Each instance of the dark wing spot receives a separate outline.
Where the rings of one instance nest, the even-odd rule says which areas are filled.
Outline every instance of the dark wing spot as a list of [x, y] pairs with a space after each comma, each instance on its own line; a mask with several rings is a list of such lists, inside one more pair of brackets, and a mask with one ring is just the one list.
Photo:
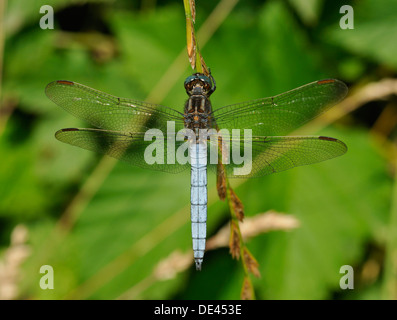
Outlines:
[[75, 131], [79, 131], [79, 129], [75, 128], [64, 128], [66, 129], [61, 129], [62, 132]]
[[316, 82], [321, 85], [322, 84], [332, 83], [336, 81], [333, 79], [323, 79], [325, 80], [320, 80]]
[[337, 141], [337, 139], [329, 137], [321, 136], [317, 137], [321, 140], [333, 141]]
[[60, 80], [56, 81], [58, 83], [56, 84], [70, 85], [74, 85], [74, 82], [65, 80]]

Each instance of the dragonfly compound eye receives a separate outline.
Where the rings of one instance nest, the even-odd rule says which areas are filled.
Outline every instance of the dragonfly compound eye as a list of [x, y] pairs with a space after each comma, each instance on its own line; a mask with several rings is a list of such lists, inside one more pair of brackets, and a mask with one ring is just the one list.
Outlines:
[[186, 78], [185, 82], [184, 83], [185, 88], [188, 92], [192, 90], [195, 85], [199, 85], [200, 86], [206, 91], [207, 91], [211, 90], [212, 86], [212, 82], [209, 77], [205, 76], [204, 74], [196, 73]]
[[190, 89], [191, 91], [193, 84], [194, 80], [198, 79], [197, 78], [196, 74], [191, 76], [187, 77], [185, 81], [184, 82], [184, 86], [186, 89]]

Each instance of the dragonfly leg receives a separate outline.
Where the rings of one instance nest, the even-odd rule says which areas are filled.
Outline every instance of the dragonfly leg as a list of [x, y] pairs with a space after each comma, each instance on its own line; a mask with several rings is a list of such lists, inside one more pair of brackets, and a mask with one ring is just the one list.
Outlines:
[[212, 87], [208, 93], [208, 98], [216, 89], [216, 82], [214, 78], [211, 73], [211, 71], [209, 68], [209, 78], [211, 79], [212, 83]]

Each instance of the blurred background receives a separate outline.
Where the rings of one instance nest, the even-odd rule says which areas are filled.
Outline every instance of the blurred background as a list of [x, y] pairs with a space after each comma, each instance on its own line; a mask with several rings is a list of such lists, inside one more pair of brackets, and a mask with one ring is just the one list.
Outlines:
[[[193, 264], [189, 217], [190, 173], [175, 175], [139, 169], [57, 141], [53, 134], [60, 128], [88, 126], [51, 102], [44, 94], [45, 85], [54, 80], [72, 80], [117, 96], [160, 103], [182, 111], [186, 97], [182, 82], [191, 72], [186, 51], [185, 17], [182, 0], [98, 0], [84, 1], [50, 0], [0, 0], [0, 11], [0, 197], [0, 299], [239, 299], [244, 274], [240, 262], [231, 258], [225, 239], [206, 252], [202, 272], [196, 272]], [[344, 141], [350, 150], [344, 156], [325, 162], [255, 179], [230, 181], [245, 208], [247, 226], [252, 218], [264, 219], [266, 227], [255, 231], [246, 244], [259, 263], [260, 277], [252, 277], [257, 299], [397, 299], [397, 191], [396, 182], [397, 4], [391, 0], [333, 1], [318, 0], [260, 1], [217, 0], [197, 2], [196, 28], [201, 51], [217, 82], [217, 92], [211, 97], [214, 108], [229, 104], [274, 95], [313, 81], [328, 78], [337, 78], [349, 85], [349, 95], [343, 102], [300, 130], [299, 134], [331, 136]], [[214, 176], [209, 176], [208, 238], [216, 239], [230, 217], [227, 204], [217, 198]], [[40, 29], [40, 6], [49, 4], [55, 9], [54, 30]], [[54, 271], [54, 290], [42, 290], [39, 285], [42, 265], [51, 265]], [[340, 28], [340, 7], [347, 4], [354, 8], [354, 30]], [[350, 264], [354, 271], [354, 289], [340, 289], [340, 267]]]

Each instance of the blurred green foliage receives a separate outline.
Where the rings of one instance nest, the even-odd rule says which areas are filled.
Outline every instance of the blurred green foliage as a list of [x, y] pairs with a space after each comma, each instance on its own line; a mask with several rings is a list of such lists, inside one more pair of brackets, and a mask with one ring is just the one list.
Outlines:
[[[192, 267], [163, 282], [153, 277], [153, 271], [159, 262], [176, 250], [187, 252], [191, 248], [189, 214], [189, 174], [174, 175], [143, 170], [118, 163], [108, 172], [100, 156], [57, 142], [53, 132], [64, 127], [87, 126], [52, 103], [44, 94], [46, 84], [55, 80], [72, 80], [117, 96], [143, 100], [149, 95], [163, 104], [181, 110], [186, 97], [182, 82], [191, 72], [185, 50], [185, 20], [182, 1], [78, 1], [52, 0], [55, 13], [55, 30], [41, 30], [39, 9], [46, 1], [8, 0], [1, 27], [5, 29], [0, 122], [0, 259], [5, 259], [11, 232], [17, 223], [28, 227], [30, 255], [19, 269], [18, 298], [45, 299], [77, 298], [86, 299], [113, 299], [121, 297], [136, 299], [239, 299], [243, 274], [239, 263], [232, 259], [226, 248], [206, 252], [202, 272], [196, 272]], [[258, 299], [368, 299], [397, 298], [389, 295], [384, 288], [397, 281], [387, 267], [390, 252], [395, 252], [397, 243], [391, 241], [397, 207], [392, 196], [394, 166], [390, 146], [383, 141], [396, 142], [395, 122], [381, 124], [392, 129], [383, 135], [372, 127], [387, 106], [396, 112], [396, 103], [391, 99], [367, 103], [320, 132], [304, 132], [336, 137], [348, 144], [349, 152], [341, 158], [267, 177], [240, 182], [236, 191], [245, 206], [247, 217], [272, 209], [293, 215], [300, 221], [300, 227], [293, 231], [272, 231], [251, 239], [248, 246], [258, 260], [262, 277], [252, 279]], [[332, 1], [313, 0], [267, 1], [239, 1], [201, 51], [217, 82], [218, 88], [212, 99], [214, 107], [277, 94], [322, 78], [339, 78], [355, 90], [372, 81], [395, 77], [397, 69], [397, 6], [392, 0]], [[217, 200], [214, 176], [209, 176], [208, 238], [229, 220], [227, 205]], [[40, 278], [39, 267], [44, 264], [54, 266], [56, 280], [54, 290], [43, 290], [37, 285]], [[339, 285], [341, 265], [353, 265], [355, 272], [355, 290], [341, 290]], [[354, 30], [341, 30], [339, 7], [348, 3], [354, 7]], [[200, 27], [220, 1], [198, 1], [196, 27]], [[164, 97], [157, 96], [153, 89], [166, 73], [166, 83], [175, 83]], [[186, 60], [171, 75], [167, 71], [179, 55], [185, 53]]]

